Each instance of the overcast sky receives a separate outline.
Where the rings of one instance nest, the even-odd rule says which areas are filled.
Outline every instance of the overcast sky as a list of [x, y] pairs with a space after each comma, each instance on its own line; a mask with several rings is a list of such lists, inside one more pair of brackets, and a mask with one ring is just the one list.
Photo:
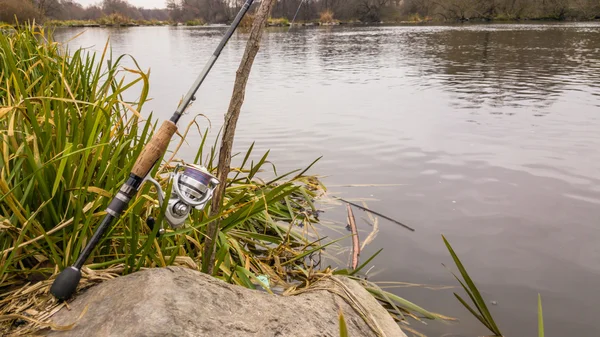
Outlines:
[[[166, 6], [166, 1], [164, 0], [128, 0], [129, 3], [138, 7], [151, 8], [165, 8]], [[85, 6], [89, 6], [88, 5], [101, 3], [101, 1], [99, 0], [74, 0], [77, 2]]]

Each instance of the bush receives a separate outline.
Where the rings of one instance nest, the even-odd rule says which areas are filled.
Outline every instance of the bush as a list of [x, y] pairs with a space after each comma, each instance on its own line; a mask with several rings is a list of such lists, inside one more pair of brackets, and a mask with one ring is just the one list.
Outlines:
[[280, 27], [285, 26], [289, 26], [290, 24], [289, 20], [288, 19], [283, 17], [284, 18], [269, 18], [267, 22], [267, 25], [270, 26], [278, 26]]
[[253, 22], [254, 22], [254, 15], [247, 13], [242, 19], [239, 26], [242, 28], [247, 29], [251, 27]]
[[334, 14], [332, 11], [328, 10], [325, 11], [320, 13], [319, 23], [334, 23]]
[[15, 16], [19, 22], [34, 21], [41, 21], [42, 17], [41, 13], [39, 11], [31, 2], [22, 0], [0, 0], [0, 21], [11, 23], [15, 23]]
[[200, 18], [196, 18], [198, 19], [190, 20], [186, 21], [185, 24], [187, 26], [201, 26], [207, 24]]
[[116, 13], [110, 15], [102, 17], [96, 21], [102, 25], [125, 25], [133, 23], [132, 20], [120, 14]]
[[413, 14], [411, 14], [408, 19], [408, 21], [413, 22], [421, 22], [422, 20], [421, 16], [417, 13]]

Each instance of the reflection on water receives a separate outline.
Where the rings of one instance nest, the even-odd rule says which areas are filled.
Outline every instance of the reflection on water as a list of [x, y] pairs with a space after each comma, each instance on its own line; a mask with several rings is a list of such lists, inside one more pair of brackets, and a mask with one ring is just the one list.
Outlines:
[[[281, 171], [302, 167], [320, 155], [324, 156], [312, 172], [322, 174], [334, 195], [371, 198], [369, 206], [418, 229], [415, 234], [381, 221], [381, 233], [362, 255], [366, 258], [380, 247], [384, 248], [369, 276], [374, 280], [394, 280], [433, 284], [456, 284], [440, 263], [452, 264], [439, 236], [445, 233], [489, 300], [498, 302], [492, 309], [507, 336], [535, 335], [537, 292], [542, 293], [547, 329], [557, 336], [599, 336], [594, 312], [600, 297], [597, 284], [600, 279], [600, 132], [600, 24], [521, 25], [496, 25], [337, 27], [285, 30], [273, 29], [266, 34], [250, 80], [234, 146], [241, 151], [255, 140], [257, 153], [271, 148], [271, 159]], [[167, 119], [216, 46], [225, 28], [142, 27], [125, 29], [91, 29], [69, 44], [101, 51], [109, 34], [114, 54], [131, 53], [143, 68], [151, 68], [151, 101], [146, 107], [162, 119]], [[185, 125], [200, 112], [209, 117], [214, 131], [221, 125], [247, 34], [235, 34], [198, 94], [198, 99], [180, 125]], [[460, 307], [451, 292], [410, 288], [393, 291], [432, 310], [460, 318], [461, 325], [430, 324], [416, 327], [431, 336], [452, 335], [478, 336], [486, 331]], [[345, 218], [342, 206], [326, 211], [327, 219], [343, 222]], [[185, 156], [191, 160], [200, 137], [191, 135]], [[397, 184], [389, 187], [337, 187], [341, 184]], [[79, 30], [59, 30], [58, 40], [73, 36]], [[365, 238], [371, 228], [363, 222], [361, 236]]]

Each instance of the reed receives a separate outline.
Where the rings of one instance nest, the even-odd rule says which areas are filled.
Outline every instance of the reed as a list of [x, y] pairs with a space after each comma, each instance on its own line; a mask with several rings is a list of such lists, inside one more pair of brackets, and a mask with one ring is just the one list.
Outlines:
[[[443, 235], [442, 238], [462, 278], [462, 281], [456, 274], [452, 272], [453, 275], [460, 284], [471, 300], [472, 304], [470, 306], [459, 294], [453, 293], [460, 303], [492, 333], [496, 336], [501, 337], [503, 336], [498, 327], [491, 313], [485, 304], [485, 300], [461, 261], [446, 238]], [[537, 305], [538, 311], [538, 337], [544, 337], [544, 327], [541, 297], [538, 293], [538, 301]]]
[[[81, 49], [70, 52], [43, 29], [28, 24], [16, 29], [10, 26], [0, 26], [0, 323], [0, 334], [33, 307], [45, 320], [59, 304], [48, 293], [51, 282], [61, 269], [73, 263], [103, 216], [108, 202], [128, 176], [138, 155], [153, 133], [157, 124], [153, 116], [142, 112], [148, 98], [149, 76], [130, 56], [114, 56], [110, 54], [108, 41], [102, 53], [89, 53]], [[207, 224], [220, 217], [221, 223], [213, 276], [228, 282], [251, 288], [260, 286], [266, 289], [309, 286], [317, 278], [334, 273], [331, 269], [317, 270], [313, 258], [336, 241], [326, 242], [315, 233], [319, 215], [313, 201], [326, 190], [318, 179], [306, 173], [318, 160], [308, 164], [305, 169], [279, 174], [268, 160], [268, 152], [257, 157], [251, 145], [245, 153], [240, 153], [241, 163], [228, 178], [224, 200], [219, 213], [209, 218], [210, 207], [192, 214], [186, 226], [157, 237], [158, 226], [151, 228], [145, 223], [149, 216], [162, 220], [155, 189], [147, 183], [118, 221], [113, 225], [86, 262], [80, 289], [100, 281], [146, 268], [178, 265], [199, 270], [206, 236]], [[207, 144], [208, 133], [194, 119], [181, 133], [181, 138], [151, 174], [168, 190], [168, 175], [178, 162], [176, 151], [196, 127], [202, 136], [194, 162], [214, 171], [216, 164], [216, 144]], [[360, 281], [377, 298], [388, 303], [396, 318], [403, 321], [404, 315], [434, 319], [441, 317], [365, 281]], [[339, 270], [335, 273], [355, 277], [371, 261], [372, 257], [352, 271]], [[275, 178], [267, 180], [258, 177], [272, 167]], [[130, 58], [134, 67], [127, 68], [121, 65], [125, 58]]]
[[[0, 294], [33, 280], [48, 278], [73, 262], [91, 235], [111, 197], [126, 178], [143, 146], [153, 133], [156, 123], [151, 114], [145, 118], [140, 114], [147, 99], [149, 74], [138, 67], [131, 69], [120, 66], [124, 56], [114, 58], [108, 52], [108, 46], [101, 55], [89, 54], [80, 49], [70, 54], [41, 30], [29, 27], [17, 30], [5, 26], [0, 38], [0, 135], [2, 150], [0, 161], [0, 205], [2, 230], [0, 234]], [[257, 162], [249, 160], [254, 154], [251, 146], [235, 175], [228, 181], [224, 205], [218, 217], [222, 218], [223, 228], [219, 241], [216, 277], [252, 288], [257, 275], [267, 275], [276, 283], [289, 281], [288, 271], [303, 264], [304, 257], [319, 247], [299, 230], [299, 224], [316, 223], [312, 201], [322, 187], [316, 180], [304, 175], [306, 171], [287, 173], [265, 183], [256, 177], [267, 161], [268, 152]], [[156, 233], [144, 223], [148, 216], [159, 216], [156, 192], [147, 185], [101, 243], [86, 264], [94, 270], [124, 264], [123, 274], [147, 267], [164, 266], [176, 263], [179, 257], [190, 257], [194, 263], [200, 261], [206, 224], [213, 220], [203, 211], [193, 215], [188, 226], [156, 238]], [[207, 132], [204, 132], [195, 162], [213, 169], [215, 149], [205, 150]], [[165, 186], [168, 180], [164, 177], [176, 164], [175, 154], [171, 153], [153, 173], [160, 172], [159, 179]], [[136, 100], [127, 100], [124, 94], [135, 85], [142, 85]], [[124, 74], [135, 75], [133, 79], [125, 80]]]

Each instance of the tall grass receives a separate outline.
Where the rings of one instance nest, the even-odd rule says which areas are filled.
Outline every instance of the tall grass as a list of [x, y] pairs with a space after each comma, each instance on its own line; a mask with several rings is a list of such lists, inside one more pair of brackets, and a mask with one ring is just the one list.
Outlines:
[[[42, 31], [29, 26], [23, 30], [10, 30], [0, 36], [1, 57], [0, 72], [0, 102], [2, 109], [0, 116], [2, 155], [0, 159], [0, 208], [7, 230], [0, 234], [1, 263], [0, 272], [3, 287], [18, 283], [32, 268], [51, 273], [55, 267], [63, 267], [73, 261], [86, 241], [109, 198], [129, 173], [131, 162], [140, 151], [151, 133], [151, 120], [141, 125], [139, 112], [146, 100], [148, 89], [148, 76], [140, 70], [124, 70], [119, 67], [122, 57], [111, 60], [105, 51], [102, 55], [86, 54], [79, 50], [69, 57]], [[143, 87], [137, 102], [124, 102], [123, 92], [139, 82]], [[138, 74], [137, 78], [129, 83], [119, 78], [123, 71]], [[109, 66], [102, 69], [104, 62]]]
[[[0, 37], [0, 134], [2, 154], [0, 158], [0, 224], [0, 293], [34, 279], [47, 278], [74, 262], [103, 215], [108, 202], [127, 177], [135, 160], [157, 125], [151, 114], [144, 118], [141, 113], [148, 95], [148, 74], [135, 65], [133, 69], [120, 66], [125, 56], [113, 58], [106, 49], [101, 55], [83, 53], [82, 49], [68, 54], [45, 33], [32, 27], [16, 30], [7, 27]], [[257, 163], [250, 160], [253, 155], [251, 147], [236, 175], [229, 180], [222, 212], [216, 216], [223, 218], [223, 229], [219, 239], [216, 277], [252, 288], [258, 274], [268, 275], [273, 283], [289, 281], [289, 271], [303, 264], [304, 258], [319, 247], [302, 233], [297, 225], [316, 223], [311, 202], [321, 185], [298, 171], [265, 183], [255, 177], [267, 160], [267, 152]], [[145, 219], [151, 215], [159, 218], [156, 193], [147, 184], [116, 224], [112, 227], [86, 263], [89, 268], [103, 268], [123, 264], [125, 274], [145, 267], [164, 266], [185, 261], [193, 266], [200, 261], [206, 224], [212, 220], [203, 212], [194, 213], [188, 226], [156, 238], [156, 231], [146, 226]], [[213, 170], [215, 148], [204, 151], [206, 136], [205, 132], [195, 160]], [[160, 180], [167, 189], [166, 175], [176, 163], [162, 160]], [[142, 88], [134, 101], [127, 101], [123, 95], [138, 84]], [[135, 76], [131, 81], [123, 79], [126, 72]]]

